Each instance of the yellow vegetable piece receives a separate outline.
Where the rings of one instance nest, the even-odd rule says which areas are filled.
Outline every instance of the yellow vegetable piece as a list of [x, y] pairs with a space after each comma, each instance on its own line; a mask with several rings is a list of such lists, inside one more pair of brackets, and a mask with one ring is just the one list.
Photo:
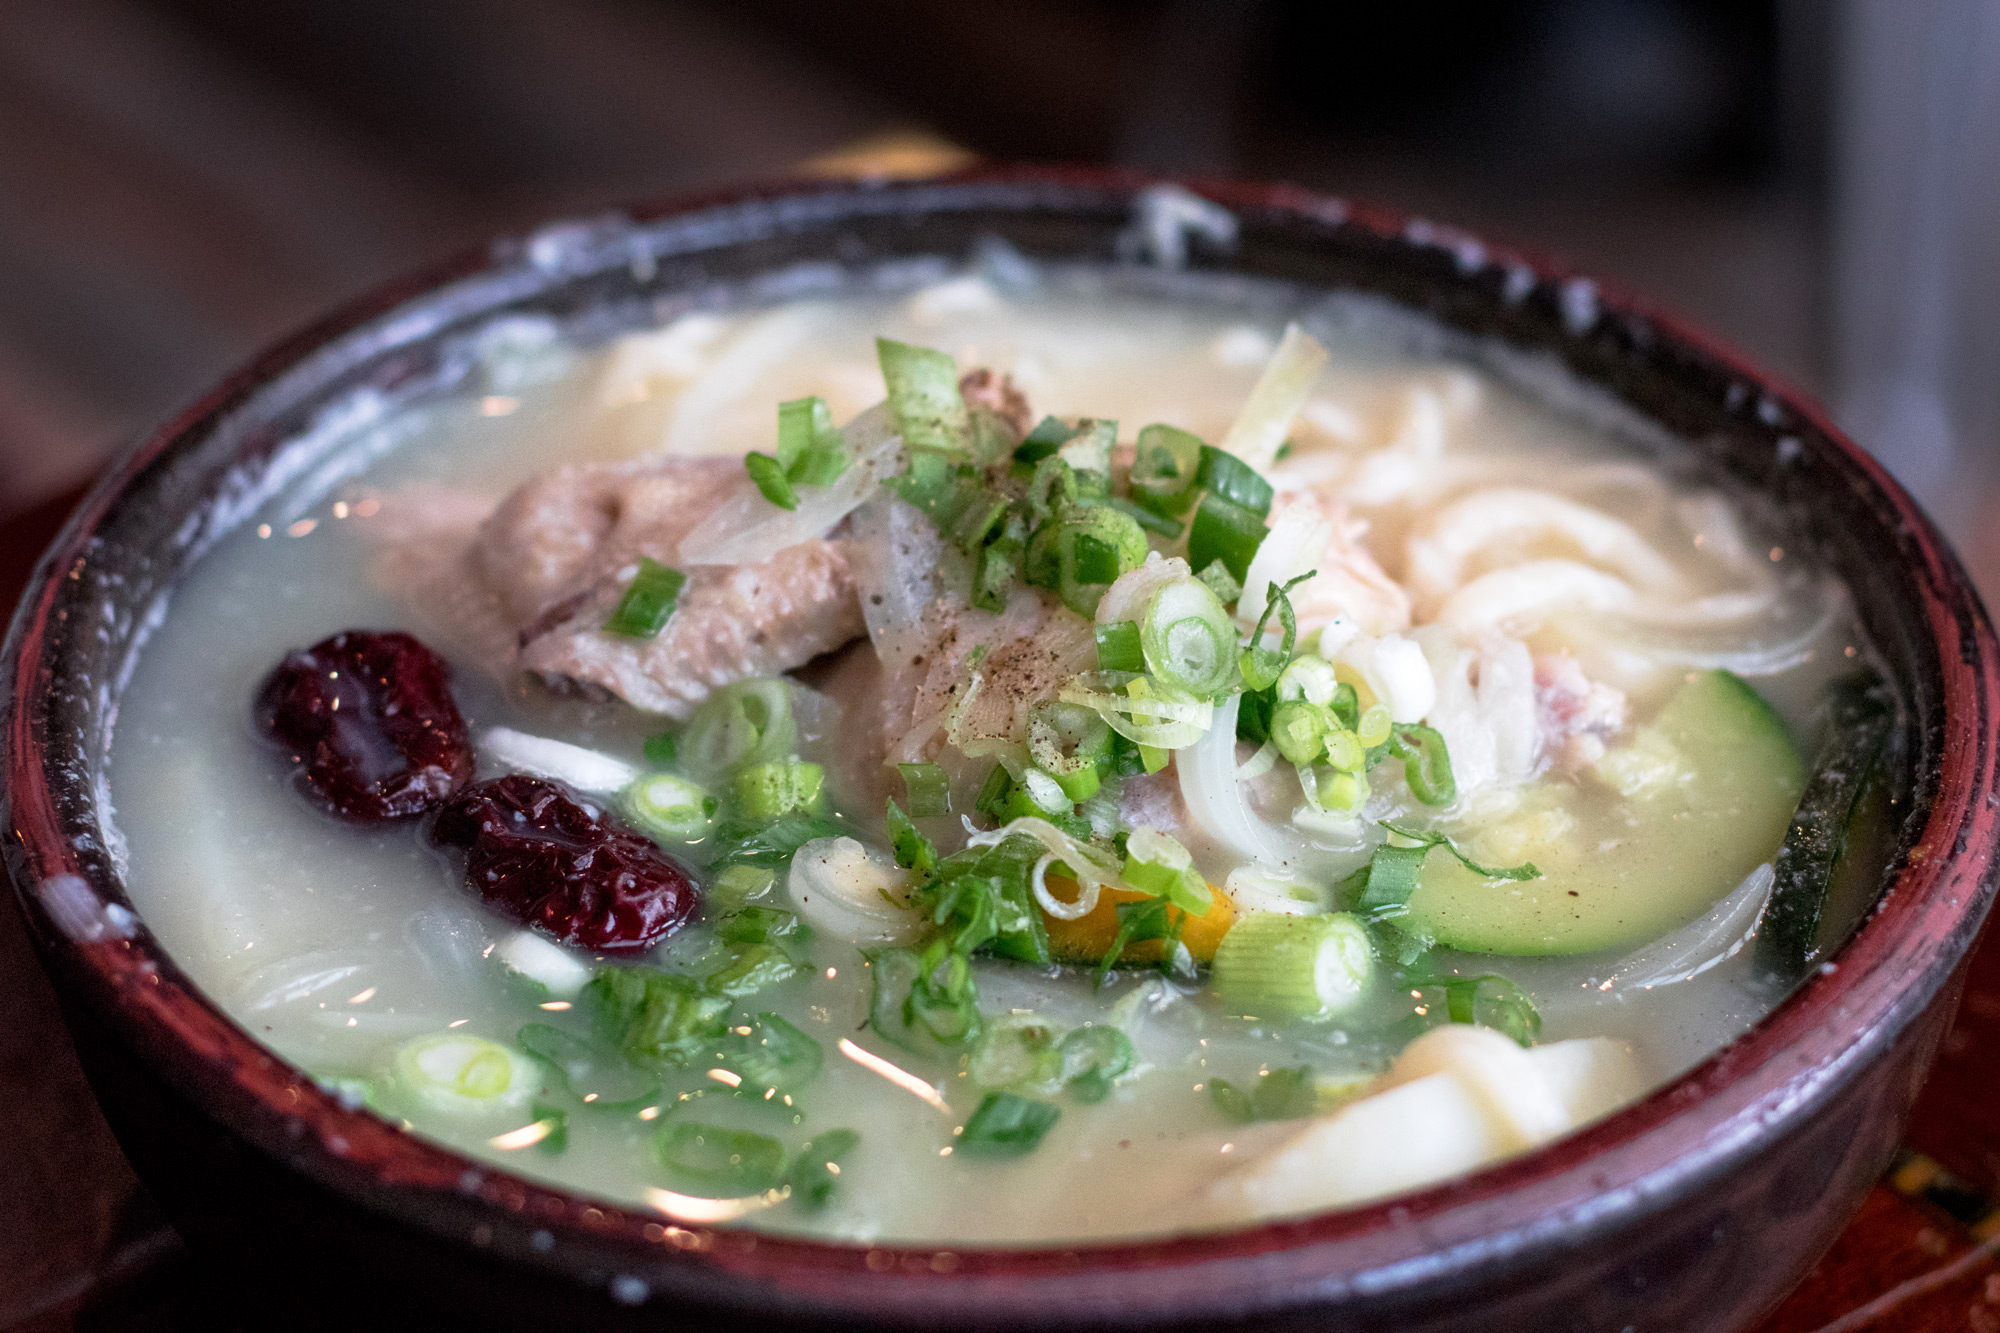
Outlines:
[[[1105, 889], [1092, 912], [1074, 920], [1062, 920], [1044, 913], [1052, 956], [1059, 962], [1097, 964], [1118, 933], [1117, 903], [1141, 901], [1150, 895], [1130, 890]], [[1188, 918], [1181, 937], [1197, 963], [1211, 962], [1217, 946], [1236, 918], [1236, 911], [1227, 894], [1219, 886], [1211, 885], [1212, 901], [1205, 915]], [[1130, 943], [1119, 960], [1126, 963], [1148, 963], [1160, 961], [1161, 941], [1153, 940]], [[1081, 890], [1075, 882], [1051, 873], [1046, 880], [1051, 893], [1060, 900], [1073, 899]]]

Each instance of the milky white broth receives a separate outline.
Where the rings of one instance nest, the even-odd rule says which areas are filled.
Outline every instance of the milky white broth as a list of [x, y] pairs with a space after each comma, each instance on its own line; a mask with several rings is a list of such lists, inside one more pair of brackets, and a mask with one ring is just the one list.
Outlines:
[[[849, 296], [739, 314], [686, 316], [646, 358], [613, 347], [511, 356], [463, 394], [355, 428], [351, 445], [380, 457], [320, 497], [277, 497], [191, 569], [142, 653], [119, 710], [109, 786], [133, 900], [166, 948], [218, 1004], [283, 1057], [315, 1075], [384, 1081], [392, 1051], [410, 1039], [450, 1028], [508, 1043], [527, 1021], [590, 1029], [583, 1005], [550, 1013], [486, 954], [515, 927], [484, 909], [414, 822], [377, 831], [338, 822], [308, 804], [250, 721], [250, 699], [282, 654], [348, 627], [409, 629], [451, 656], [450, 639], [371, 578], [379, 500], [431, 486], [495, 500], [528, 476], [564, 463], [635, 456], [660, 447], [727, 454], [771, 448], [775, 403], [819, 393], [842, 423], [883, 396], [872, 343], [877, 334], [945, 349], [960, 364], [1012, 371], [1040, 414], [1115, 417], [1127, 442], [1144, 422], [1170, 421], [1214, 442], [1228, 429], [1293, 307], [1265, 292], [1251, 313], [1220, 300], [1169, 299], [1053, 280], [1039, 294], [1002, 296], [976, 278], [915, 294]], [[988, 960], [977, 964], [982, 1012], [1031, 1009], [1061, 1024], [1119, 1020], [1136, 1043], [1144, 1068], [1095, 1106], [1069, 1101], [1036, 1152], [1006, 1161], [953, 1154], [954, 1133], [982, 1096], [964, 1072], [910, 1057], [866, 1030], [870, 974], [855, 946], [820, 931], [809, 946], [813, 971], [741, 1004], [783, 1014], [823, 1046], [824, 1072], [787, 1107], [745, 1104], [701, 1069], [669, 1072], [661, 1103], [693, 1093], [699, 1118], [800, 1142], [832, 1127], [861, 1132], [828, 1208], [711, 1206], [706, 1215], [753, 1227], [855, 1240], [1022, 1245], [1218, 1226], [1202, 1188], [1217, 1175], [1296, 1134], [1300, 1121], [1238, 1125], [1221, 1118], [1204, 1084], [1213, 1076], [1248, 1085], [1260, 1069], [1309, 1063], [1322, 1079], [1377, 1074], [1396, 1051], [1358, 1025], [1262, 1025], [1225, 1014], [1206, 988], [1132, 969], [1095, 994], [1086, 968], [1053, 973]], [[1576, 409], [1545, 406], [1470, 360], [1405, 345], [1334, 305], [1312, 327], [1334, 354], [1313, 399], [1349, 442], [1301, 428], [1300, 451], [1379, 448], [1398, 430], [1412, 385], [1432, 385], [1454, 403], [1446, 454], [1480, 477], [1537, 485], [1647, 458]], [[1751, 982], [1747, 949], [1679, 985], [1603, 990], [1618, 951], [1569, 957], [1477, 959], [1445, 954], [1445, 964], [1511, 975], [1540, 1007], [1543, 1043], [1591, 1035], [1629, 1040], [1653, 1083], [1683, 1071], [1755, 1022], [1775, 998]], [[380, 1103], [422, 1135], [519, 1174], [641, 1208], [662, 1204], [652, 1146], [662, 1112], [570, 1109], [565, 1152], [491, 1145], [530, 1114], [459, 1117], [392, 1101]], [[475, 734], [496, 723], [616, 754], [634, 762], [659, 723], [621, 703], [586, 704], [457, 659], [455, 695]], [[1814, 690], [1855, 653], [1851, 622], [1837, 615], [1801, 660], [1754, 681], [1804, 743]], [[843, 1038], [921, 1072], [947, 1099], [937, 1107], [840, 1053]], [[1410, 509], [1371, 511], [1368, 543], [1393, 575]], [[1683, 536], [1656, 525], [1647, 534], [1697, 582], [1713, 579]], [[661, 948], [659, 962], [698, 956], [707, 928], [695, 923]], [[1675, 674], [1627, 690], [1638, 719], [1658, 707]], [[836, 773], [842, 756], [809, 735], [803, 753]], [[880, 842], [880, 808], [840, 810]], [[1536, 652], [1569, 646], [1554, 621], [1531, 637]], [[952, 819], [927, 823], [949, 852]], [[1607, 660], [1601, 645], [1581, 646], [1587, 664]]]

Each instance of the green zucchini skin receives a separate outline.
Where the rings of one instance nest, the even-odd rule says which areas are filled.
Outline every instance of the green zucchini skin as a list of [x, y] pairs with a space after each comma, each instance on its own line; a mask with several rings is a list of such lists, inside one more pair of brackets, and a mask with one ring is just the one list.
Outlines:
[[1799, 803], [1774, 862], [1775, 882], [1758, 926], [1755, 955], [1758, 971], [1787, 984], [1802, 976], [1813, 957], [1831, 883], [1847, 844], [1849, 830], [1859, 799], [1877, 771], [1895, 719], [1894, 699], [1888, 686], [1872, 667], [1840, 678], [1827, 686], [1822, 742]]

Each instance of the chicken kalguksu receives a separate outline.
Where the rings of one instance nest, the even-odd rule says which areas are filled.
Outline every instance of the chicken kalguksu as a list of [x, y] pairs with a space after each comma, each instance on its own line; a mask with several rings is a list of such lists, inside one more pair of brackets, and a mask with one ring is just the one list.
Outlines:
[[149, 638], [121, 707], [112, 757], [113, 840], [144, 918], [200, 984], [254, 1035], [352, 1103], [505, 1169], [671, 1217], [863, 1241], [1014, 1245], [1208, 1229], [1340, 1207], [1421, 1187], [1544, 1144], [1645, 1095], [1754, 1024], [1846, 932], [1873, 891], [1864, 863], [1890, 796], [1870, 774], [1896, 719], [1839, 586], [1770, 538], [1766, 521], [1608, 400], [1354, 298], [1128, 289], [1113, 276], [1051, 270], [1007, 284], [975, 270], [918, 287], [709, 312], [585, 347], [538, 319], [500, 319], [475, 338], [461, 389], [414, 403], [362, 402], [323, 427], [319, 459], [198, 564]]

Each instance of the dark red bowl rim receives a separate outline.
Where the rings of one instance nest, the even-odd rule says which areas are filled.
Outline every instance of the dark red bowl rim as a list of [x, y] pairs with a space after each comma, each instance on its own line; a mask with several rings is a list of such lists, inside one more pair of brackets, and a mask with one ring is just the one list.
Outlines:
[[[680, 1224], [508, 1175], [344, 1105], [261, 1046], [201, 993], [143, 929], [82, 940], [63, 935], [32, 886], [80, 873], [105, 902], [125, 903], [121, 885], [84, 865], [54, 802], [36, 704], [50, 669], [43, 658], [60, 587], [89, 561], [96, 533], [119, 494], [176, 443], [199, 435], [313, 352], [421, 295], [506, 263], [519, 245], [481, 247], [382, 287], [269, 349], [153, 433], [94, 489], [39, 566], [10, 632], [6, 733], [9, 866], [44, 951], [54, 954], [63, 980], [137, 1052], [225, 1124], [323, 1184], [403, 1221], [600, 1283], [619, 1271], [722, 1281], [719, 1300], [770, 1292], [774, 1306], [906, 1318], [976, 1310], [988, 1322], [1095, 1311], [1107, 1321], [1232, 1310], [1420, 1282], [1502, 1256], [1705, 1178], [1761, 1134], [1802, 1113], [1902, 1030], [1969, 948], [1990, 898], [1992, 854], [2000, 835], [1992, 720], [2000, 693], [1991, 626], [1955, 557], [1911, 498], [1812, 403], [1706, 336], [1612, 283], [1593, 284], [1600, 309], [1639, 323], [1750, 387], [1785, 420], [1828, 441], [1843, 467], [1911, 534], [1916, 584], [1942, 674], [1943, 752], [1928, 819], [1882, 904], [1822, 971], [1740, 1039], [1641, 1102], [1542, 1150], [1424, 1191], [1344, 1211], [1217, 1234], [1030, 1249], [842, 1245]], [[1161, 178], [1096, 168], [981, 167], [930, 183], [791, 181], [727, 190], [640, 207], [620, 216], [640, 225], [741, 205], [814, 196], [1026, 185], [1127, 195]], [[1463, 245], [1471, 234], [1294, 187], [1195, 179], [1177, 182], [1239, 214], [1290, 214], [1416, 246]], [[1483, 262], [1523, 269], [1545, 286], [1574, 279], [1568, 266], [1482, 242]], [[557, 1238], [554, 1246], [527, 1243], [536, 1230]], [[1142, 1289], [1118, 1277], [1147, 1270]]]

